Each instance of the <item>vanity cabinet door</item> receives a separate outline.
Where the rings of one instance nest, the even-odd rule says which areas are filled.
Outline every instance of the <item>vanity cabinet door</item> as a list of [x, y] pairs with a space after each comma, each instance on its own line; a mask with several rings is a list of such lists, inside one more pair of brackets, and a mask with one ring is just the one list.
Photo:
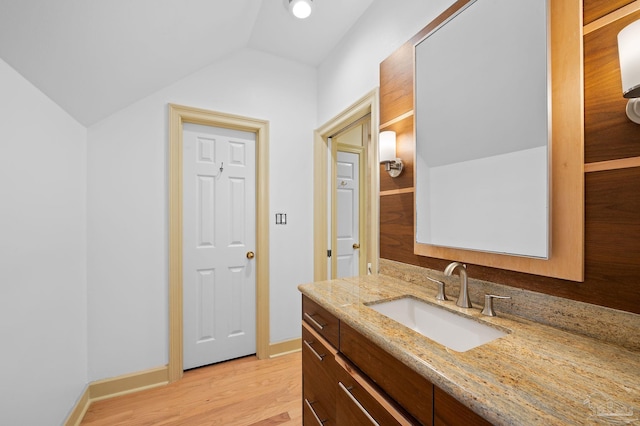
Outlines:
[[487, 421], [459, 402], [454, 398], [434, 385], [434, 426], [455, 426], [459, 425], [478, 426], [491, 426], [491, 423]]
[[337, 358], [337, 377], [336, 418], [338, 425], [377, 425], [392, 426], [399, 425], [406, 426], [420, 424], [413, 419], [396, 403], [383, 392], [356, 368], [338, 354]]
[[336, 350], [307, 324], [303, 322], [302, 333], [303, 404], [303, 425], [323, 426], [336, 425], [335, 417], [336, 395], [336, 363], [335, 358]]

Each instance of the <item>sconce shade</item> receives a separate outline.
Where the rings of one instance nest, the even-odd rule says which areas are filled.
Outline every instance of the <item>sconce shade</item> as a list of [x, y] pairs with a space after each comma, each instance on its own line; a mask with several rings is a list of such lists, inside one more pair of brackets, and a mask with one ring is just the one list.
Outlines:
[[618, 35], [618, 45], [623, 94], [624, 98], [636, 98], [640, 97], [640, 19], [622, 29]]
[[396, 133], [393, 131], [384, 131], [379, 134], [379, 161], [382, 162], [396, 161]]

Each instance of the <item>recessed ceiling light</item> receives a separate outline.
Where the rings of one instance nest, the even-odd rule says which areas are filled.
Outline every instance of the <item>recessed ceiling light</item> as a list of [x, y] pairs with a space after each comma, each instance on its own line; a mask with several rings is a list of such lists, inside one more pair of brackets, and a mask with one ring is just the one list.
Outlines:
[[300, 19], [304, 19], [310, 16], [312, 9], [312, 0], [289, 0], [289, 9], [294, 16]]

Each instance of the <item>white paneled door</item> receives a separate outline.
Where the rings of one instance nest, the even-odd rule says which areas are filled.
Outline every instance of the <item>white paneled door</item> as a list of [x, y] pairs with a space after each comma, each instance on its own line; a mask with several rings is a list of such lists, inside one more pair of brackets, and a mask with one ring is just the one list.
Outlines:
[[256, 353], [256, 278], [254, 253], [256, 236], [255, 203], [255, 150], [256, 142], [255, 133], [186, 123], [183, 129], [183, 345], [183, 369], [188, 369]]
[[354, 276], [359, 275], [359, 255], [360, 251], [359, 234], [360, 201], [359, 188], [359, 154], [350, 152], [337, 151], [336, 171], [337, 179], [336, 205], [337, 221], [336, 225], [337, 247], [337, 265], [336, 278]]

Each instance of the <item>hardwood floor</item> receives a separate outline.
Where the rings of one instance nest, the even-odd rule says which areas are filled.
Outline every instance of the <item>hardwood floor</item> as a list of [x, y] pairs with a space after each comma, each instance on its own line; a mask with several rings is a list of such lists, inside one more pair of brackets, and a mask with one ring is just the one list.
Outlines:
[[92, 403], [81, 424], [94, 426], [109, 425], [164, 425], [240, 425], [245, 426], [302, 425], [302, 384], [301, 353], [297, 352], [268, 360], [259, 360], [254, 356], [247, 357], [185, 372], [183, 379], [169, 385], [132, 394]]

